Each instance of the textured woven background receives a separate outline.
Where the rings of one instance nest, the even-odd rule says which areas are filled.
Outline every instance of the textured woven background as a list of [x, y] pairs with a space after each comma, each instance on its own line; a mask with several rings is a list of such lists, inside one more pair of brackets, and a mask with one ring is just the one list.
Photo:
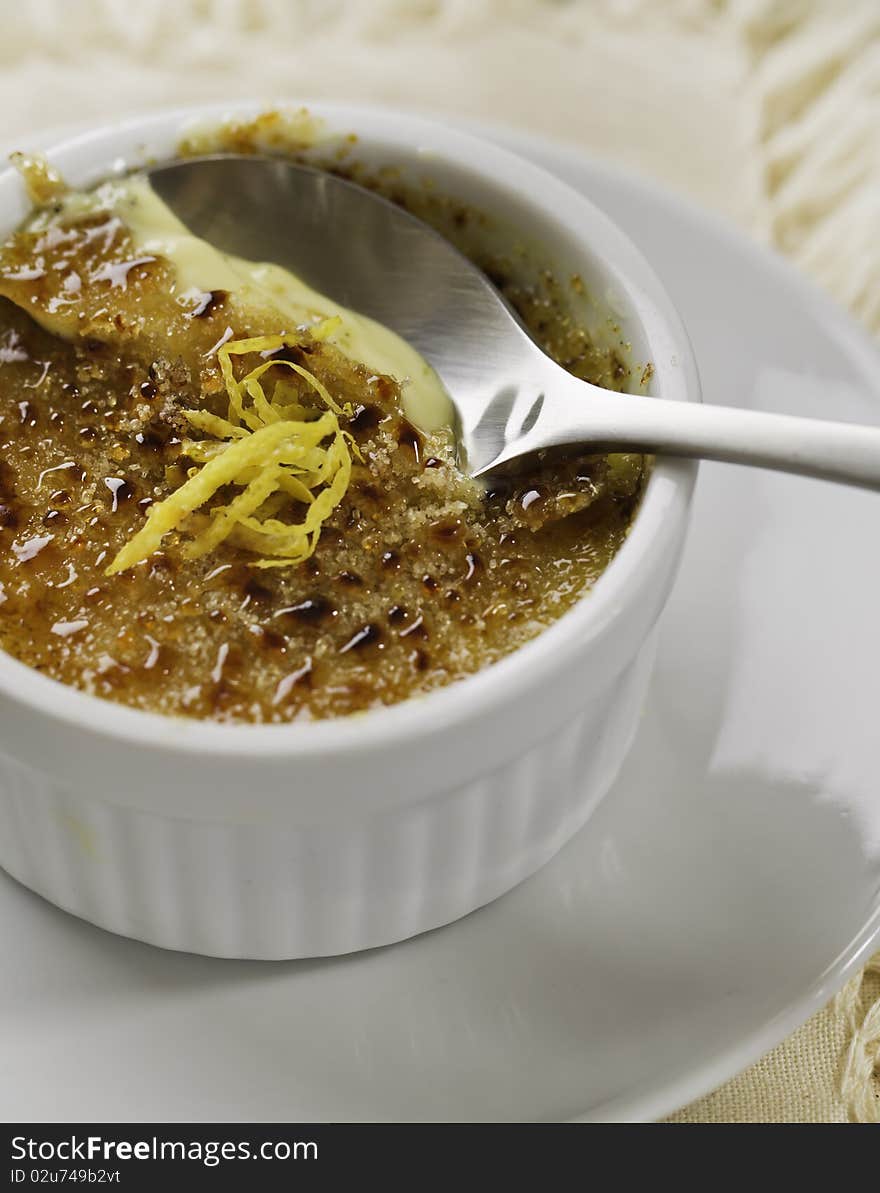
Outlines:
[[[730, 217], [801, 264], [877, 335], [880, 325], [880, 2], [864, 0], [137, 0], [0, 0], [0, 143], [36, 130], [195, 100], [261, 96], [358, 98], [509, 123], [579, 145], [654, 177]], [[751, 1069], [674, 1117], [678, 1121], [880, 1121], [880, 956], [828, 1007]]]

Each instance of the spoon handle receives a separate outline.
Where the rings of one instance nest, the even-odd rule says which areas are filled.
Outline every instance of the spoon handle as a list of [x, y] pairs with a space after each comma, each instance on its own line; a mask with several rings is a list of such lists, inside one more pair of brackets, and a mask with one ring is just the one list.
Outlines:
[[510, 437], [500, 453], [478, 472], [486, 472], [525, 453], [553, 446], [587, 444], [598, 450], [632, 450], [676, 456], [695, 457], [780, 470], [880, 490], [880, 428], [723, 407], [612, 393], [580, 382], [553, 398], [543, 401], [527, 433]]

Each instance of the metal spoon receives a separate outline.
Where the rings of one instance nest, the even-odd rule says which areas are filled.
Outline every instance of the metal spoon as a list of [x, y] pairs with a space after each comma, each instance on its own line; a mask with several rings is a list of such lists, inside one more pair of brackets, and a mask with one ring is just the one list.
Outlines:
[[281, 264], [339, 303], [379, 321], [409, 341], [436, 370], [456, 405], [459, 452], [468, 473], [478, 477], [540, 449], [581, 444], [597, 451], [626, 449], [755, 465], [880, 489], [880, 427], [862, 426], [614, 393], [574, 378], [542, 352], [486, 277], [438, 233], [405, 211], [368, 190], [325, 172], [278, 159], [224, 155], [177, 162], [148, 171], [153, 189], [194, 233], [229, 254]]

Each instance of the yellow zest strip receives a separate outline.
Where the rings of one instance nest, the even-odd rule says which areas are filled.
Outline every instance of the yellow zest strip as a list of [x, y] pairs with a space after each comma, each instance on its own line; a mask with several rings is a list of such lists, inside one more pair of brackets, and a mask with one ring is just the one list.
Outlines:
[[306, 504], [311, 504], [314, 499], [312, 492], [304, 482], [286, 470], [279, 470], [278, 479], [278, 486], [284, 494]]
[[201, 410], [185, 410], [181, 412], [189, 423], [198, 430], [204, 431], [221, 438], [244, 438], [247, 434], [246, 429], [209, 412]]
[[209, 527], [198, 535], [186, 550], [187, 557], [196, 558], [208, 553], [227, 537], [238, 520], [254, 514], [277, 488], [279, 468], [269, 466], [262, 470], [229, 505], [216, 508], [212, 512], [212, 521]]
[[[204, 410], [182, 412], [192, 427], [216, 438], [184, 442], [181, 451], [199, 466], [190, 470], [189, 478], [164, 500], [151, 507], [141, 530], [121, 549], [105, 572], [111, 576], [149, 558], [169, 532], [186, 530], [191, 537], [183, 551], [189, 559], [206, 555], [225, 540], [266, 557], [253, 561], [253, 567], [295, 566], [309, 557], [317, 545], [323, 524], [342, 500], [351, 480], [352, 452], [359, 454], [349, 433], [341, 429], [337, 416], [351, 412], [333, 399], [321, 382], [303, 367], [289, 360], [267, 360], [237, 381], [233, 370], [232, 357], [271, 352], [296, 343], [283, 336], [266, 336], [226, 342], [217, 353], [229, 400], [227, 419]], [[326, 408], [318, 417], [300, 403], [300, 395], [291, 382], [277, 382], [270, 401], [261, 382], [266, 371], [279, 365], [291, 370], [317, 394]], [[228, 485], [242, 490], [228, 502], [196, 514]], [[311, 333], [319, 339], [331, 334], [339, 323], [327, 319]], [[276, 516], [299, 506], [306, 507], [300, 522], [289, 522]]]

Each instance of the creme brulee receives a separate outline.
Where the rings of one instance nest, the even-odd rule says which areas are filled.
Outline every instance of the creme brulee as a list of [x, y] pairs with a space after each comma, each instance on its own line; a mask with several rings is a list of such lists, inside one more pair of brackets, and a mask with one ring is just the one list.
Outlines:
[[[0, 249], [0, 644], [8, 653], [56, 680], [136, 708], [206, 719], [259, 722], [335, 717], [406, 699], [474, 673], [524, 644], [570, 608], [602, 573], [626, 535], [643, 486], [644, 460], [639, 455], [593, 455], [543, 464], [532, 474], [487, 490], [456, 468], [448, 395], [427, 362], [390, 330], [338, 305], [278, 267], [225, 256], [187, 232], [138, 176], [108, 183], [90, 194], [73, 194], [32, 163], [29, 181], [44, 206]], [[619, 351], [601, 351], [572, 320], [557, 286], [514, 286], [497, 278], [540, 344], [574, 374], [619, 389], [628, 376]]]

